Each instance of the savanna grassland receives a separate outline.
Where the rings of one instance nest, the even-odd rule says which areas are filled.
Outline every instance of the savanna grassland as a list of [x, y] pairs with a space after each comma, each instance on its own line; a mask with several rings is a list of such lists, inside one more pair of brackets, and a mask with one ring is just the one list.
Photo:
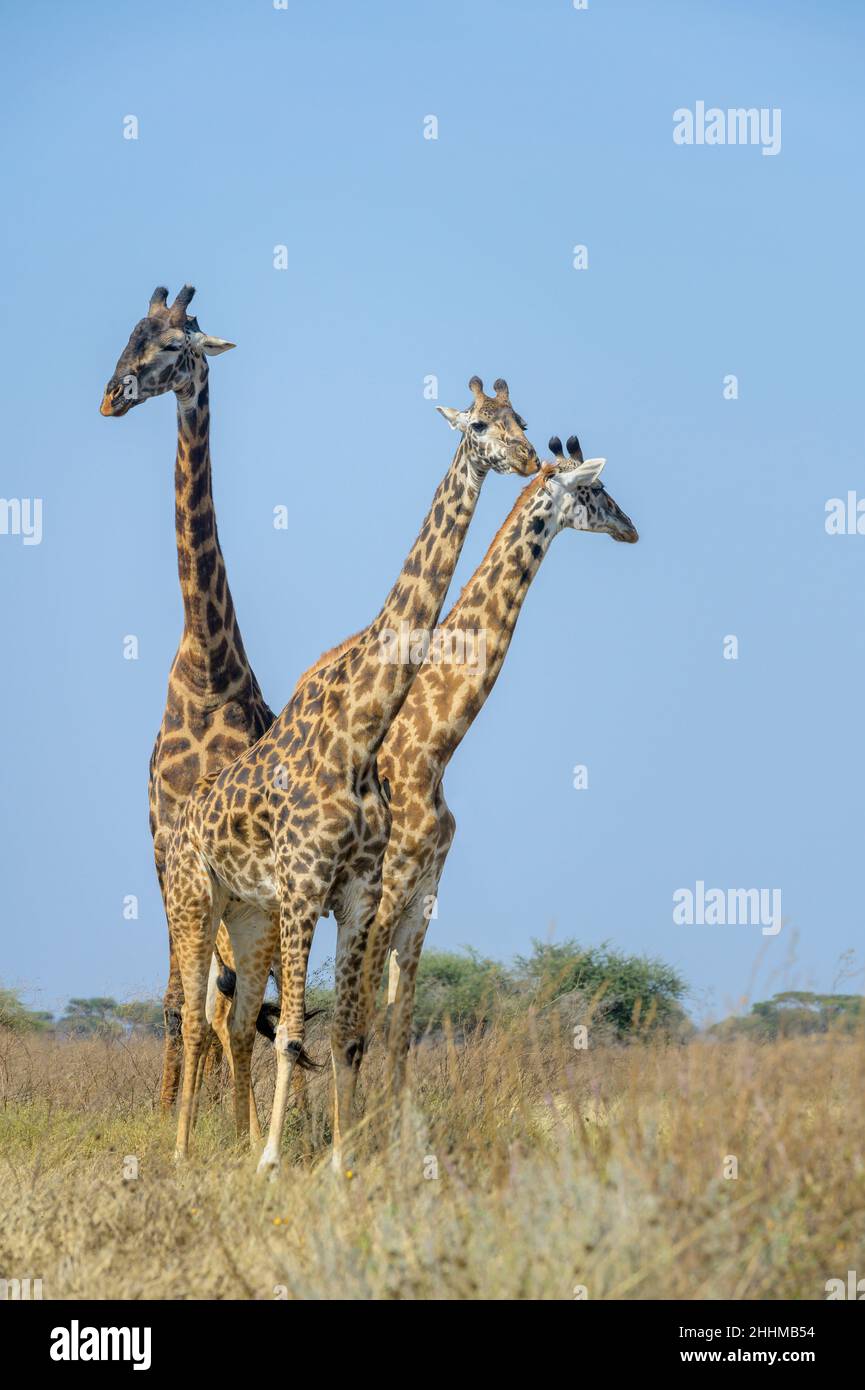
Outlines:
[[[362, 1078], [364, 1112], [351, 1177], [331, 1172], [328, 1150], [329, 1069], [313, 1075], [303, 1109], [291, 1111], [282, 1175], [273, 1183], [257, 1178], [254, 1159], [235, 1144], [223, 1079], [202, 1105], [190, 1164], [179, 1171], [172, 1162], [173, 1126], [156, 1115], [160, 1051], [158, 1039], [59, 1040], [0, 1034], [0, 1276], [42, 1278], [44, 1298], [299, 1299], [574, 1299], [582, 1287], [589, 1299], [821, 1299], [827, 1279], [865, 1268], [865, 1110], [861, 1101], [865, 1043], [860, 1035], [680, 1043], [640, 1041], [574, 1050], [571, 1037], [529, 1014], [457, 1042], [446, 1034], [413, 1054], [412, 1095], [399, 1136], [381, 1119], [381, 1045], [372, 1047]], [[259, 1043], [255, 1075], [261, 1110], [268, 1110], [272, 1066], [266, 1045]], [[313, 1026], [312, 1051], [327, 1055], [321, 1018]]]

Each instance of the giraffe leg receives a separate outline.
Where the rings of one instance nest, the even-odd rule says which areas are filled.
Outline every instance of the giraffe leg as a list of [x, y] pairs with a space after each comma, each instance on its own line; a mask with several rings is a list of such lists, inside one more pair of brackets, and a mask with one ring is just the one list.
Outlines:
[[348, 880], [340, 895], [340, 905], [336, 912], [338, 926], [335, 968], [335, 1005], [331, 1039], [331, 1052], [335, 1089], [332, 1166], [340, 1172], [347, 1162], [343, 1149], [345, 1135], [351, 1126], [356, 1080], [363, 1056], [367, 1028], [372, 1018], [376, 991], [381, 978], [384, 956], [382, 952], [379, 973], [375, 977], [366, 956], [371, 928], [375, 920], [381, 896], [381, 873], [368, 879], [358, 878]]
[[421, 886], [405, 909], [393, 935], [388, 973], [386, 1086], [395, 1102], [400, 1100], [405, 1084], [407, 1055], [409, 1050], [417, 970], [429, 922], [426, 906], [429, 895], [434, 896], [434, 884], [429, 883]]
[[435, 848], [431, 859], [415, 878], [414, 886], [401, 911], [399, 921], [392, 933], [389, 972], [386, 1028], [388, 1049], [386, 1068], [386, 1084], [395, 1102], [400, 1101], [405, 1085], [407, 1056], [409, 1051], [416, 979], [419, 961], [442, 874], [455, 834], [456, 824], [439, 786], [435, 804]]
[[[175, 1158], [184, 1159], [188, 1154], [189, 1138], [194, 1118], [203, 1051], [206, 1039], [207, 1026], [204, 1011], [206, 976], [184, 971], [185, 996], [183, 1022], [184, 1069], [175, 1153]], [[202, 933], [206, 929], [206, 923], [202, 922]]]
[[[235, 1114], [237, 1109], [235, 1072], [231, 1041], [230, 1022], [233, 1015], [237, 982], [236, 962], [227, 928], [224, 921], [219, 926], [215, 948], [211, 963], [207, 999], [207, 1016], [211, 1029], [211, 1036], [218, 1040], [214, 1050], [223, 1054], [228, 1063], [232, 1080]], [[252, 1139], [257, 1142], [262, 1138], [252, 1084], [250, 1079], [248, 1103], [249, 1131]], [[230, 993], [225, 992], [226, 986], [230, 986]]]
[[[234, 972], [234, 961], [231, 952], [230, 939], [225, 924], [221, 920], [217, 933], [208, 986], [208, 1020], [213, 1027], [213, 1016], [219, 1012], [225, 1023], [223, 1031], [215, 1030], [215, 1037], [209, 1038], [206, 1074], [213, 1079], [218, 1070], [220, 1061], [224, 1054], [227, 1059], [226, 1047], [228, 1012], [230, 1005], [230, 998], [226, 998], [216, 982], [222, 977], [232, 976]], [[219, 1005], [220, 999], [225, 999], [226, 1009], [222, 1012]]]
[[[295, 1067], [292, 1074], [290, 1093], [293, 1098], [293, 1103], [303, 1119], [308, 1120], [309, 1112], [309, 1099], [308, 1095], [306, 1069]], [[273, 975], [277, 993], [277, 1009], [281, 1004], [280, 969], [279, 953], [277, 944], [277, 950], [271, 965], [269, 973]]]
[[[207, 983], [213, 944], [219, 917], [219, 906], [215, 901], [210, 877], [191, 848], [179, 853], [174, 882], [179, 890], [171, 909], [171, 927], [176, 945], [184, 995], [182, 1032], [184, 1055], [183, 1078], [175, 1155], [179, 1160], [187, 1157], [199, 1074], [209, 1027], [206, 1016]], [[176, 895], [169, 890], [170, 901]]]
[[159, 1107], [164, 1117], [173, 1111], [178, 1092], [183, 1061], [182, 1026], [183, 991], [179, 965], [171, 932], [166, 893], [166, 874], [165, 869], [166, 837], [158, 834], [154, 837], [154, 851], [156, 874], [168, 924], [169, 966], [168, 980], [163, 998], [163, 1049]]
[[212, 1041], [214, 1036], [212, 1030], [206, 1026], [203, 1043], [198, 1062], [195, 1086], [195, 1091], [190, 1128], [193, 1131], [197, 1123], [207, 1075], [207, 1063]]
[[[214, 1016], [219, 1014], [221, 1022], [220, 1002], [224, 998], [217, 986], [217, 979], [222, 965], [216, 949], [211, 958], [207, 985], [206, 1008], [207, 1029], [197, 1090], [199, 1099], [206, 1089], [213, 1100], [218, 1096], [219, 1071], [224, 1050], [219, 1029], [214, 1026]], [[228, 1006], [231, 1001], [225, 1001]]]
[[251, 1078], [251, 1061], [256, 1029], [256, 1022], [264, 995], [278, 929], [278, 917], [261, 911], [261, 909], [233, 909], [227, 918], [236, 971], [236, 986], [228, 1023], [229, 1047], [234, 1083], [235, 1124], [238, 1138], [250, 1137], [257, 1141], [261, 1135]]
[[232, 1003], [232, 997], [226, 995], [218, 988], [217, 981], [220, 971], [220, 960], [214, 952], [210, 965], [207, 990], [206, 1015], [218, 1046], [230, 1062], [228, 1025]]
[[401, 864], [398, 872], [386, 861], [383, 885], [378, 909], [368, 937], [363, 968], [364, 974], [364, 993], [366, 1013], [364, 1020], [364, 1035], [368, 1038], [371, 1030], [376, 999], [394, 932], [411, 891], [410, 866]]
[[[303, 876], [305, 885], [315, 884], [315, 891], [307, 891], [302, 899], [298, 893], [284, 892], [282, 900], [279, 922], [280, 954], [280, 1011], [274, 1045], [277, 1058], [277, 1077], [268, 1138], [258, 1166], [259, 1173], [275, 1174], [279, 1167], [282, 1136], [292, 1077], [297, 1065], [310, 1065], [303, 1048], [305, 1022], [305, 988], [309, 954], [316, 925], [328, 898], [330, 885], [323, 870], [314, 879], [307, 868]], [[285, 873], [284, 878], [290, 882], [291, 875]]]
[[257, 1146], [262, 1140], [262, 1131], [258, 1114], [253, 1083], [250, 1076], [248, 1103], [248, 1130], [251, 1146]]
[[[232, 999], [217, 991], [212, 1007], [208, 1003], [208, 1010], [213, 1033], [218, 1040], [220, 1048], [228, 1063], [232, 1079], [232, 1087], [236, 1086], [231, 1037], [229, 1027], [232, 1010]], [[262, 1136], [254, 1095], [254, 1090], [250, 1077], [249, 1094], [249, 1131], [251, 1140], [256, 1143], [260, 1141]]]
[[163, 998], [163, 1017], [164, 1023], [162, 1073], [160, 1092], [160, 1110], [165, 1115], [173, 1110], [178, 1092], [183, 1061], [182, 1024], [182, 1012], [184, 999], [181, 975], [171, 935], [169, 930], [169, 978]]
[[[294, 1104], [301, 1116], [308, 1117], [309, 1109], [309, 1100], [306, 1082], [307, 1078], [305, 1069], [295, 1068], [292, 1074], [291, 1089]], [[277, 942], [277, 950], [271, 965], [269, 973], [273, 975], [277, 993], [276, 1007], [278, 1012], [281, 1001], [280, 978], [280, 964]]]

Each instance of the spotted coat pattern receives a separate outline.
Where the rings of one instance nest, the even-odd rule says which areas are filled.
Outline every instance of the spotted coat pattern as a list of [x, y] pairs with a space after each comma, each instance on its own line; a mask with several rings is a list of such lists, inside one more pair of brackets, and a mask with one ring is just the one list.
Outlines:
[[[183, 604], [183, 633], [169, 673], [166, 703], [149, 768], [149, 807], [157, 874], [164, 899], [167, 844], [191, 789], [203, 777], [210, 777], [246, 751], [271, 724], [275, 716], [266, 704], [244, 650], [217, 530], [211, 478], [209, 383], [207, 357], [233, 346], [201, 333], [196, 319], [186, 312], [194, 290], [185, 285], [169, 309], [164, 288], [154, 291], [148, 315], [136, 325], [103, 394], [102, 415], [120, 417], [145, 400], [174, 390], [177, 401], [177, 446], [175, 470], [175, 521], [179, 577]], [[182, 1063], [182, 982], [174, 944], [169, 929], [169, 976], [163, 1002], [165, 1026], [161, 1100], [163, 1110], [170, 1110], [176, 1098]]]
[[[378, 757], [379, 772], [391, 788], [391, 831], [383, 868], [383, 888], [376, 920], [371, 931], [365, 968], [373, 981], [380, 981], [385, 958], [390, 950], [387, 1019], [389, 1085], [396, 1098], [404, 1085], [417, 967], [445, 863], [457, 826], [444, 794], [443, 777], [449, 762], [483, 706], [497, 680], [528, 590], [554, 537], [566, 527], [608, 533], [617, 541], [636, 541], [636, 529], [603, 487], [580, 485], [573, 463], [559, 466], [545, 463], [540, 477], [526, 487], [442, 626], [442, 632], [485, 634], [484, 662], [424, 662]], [[460, 650], [445, 642], [444, 650]]]
[[[378, 617], [361, 633], [327, 655], [303, 677], [288, 705], [257, 744], [223, 771], [195, 787], [178, 820], [167, 858], [166, 902], [185, 995], [183, 1037], [186, 1060], [177, 1139], [178, 1155], [187, 1153], [195, 1089], [195, 1065], [204, 1043], [206, 982], [212, 946], [220, 916], [228, 929], [240, 983], [260, 1002], [273, 950], [278, 943], [280, 959], [280, 1020], [276, 1031], [277, 1083], [268, 1142], [261, 1160], [262, 1169], [276, 1168], [292, 1069], [304, 1060], [304, 996], [309, 950], [318, 917], [332, 910], [337, 920], [336, 997], [331, 1043], [335, 1083], [334, 1152], [338, 1163], [364, 1044], [363, 1027], [369, 1011], [360, 980], [367, 935], [380, 900], [382, 863], [390, 830], [390, 809], [376, 768], [376, 755], [419, 669], [410, 662], [382, 660], [383, 637], [406, 620], [414, 629], [434, 629], [487, 471], [533, 473], [539, 465], [501, 380], [492, 399], [473, 377], [474, 404], [466, 411], [449, 413], [464, 436], [400, 574]], [[232, 1036], [236, 1083], [253, 1040]]]

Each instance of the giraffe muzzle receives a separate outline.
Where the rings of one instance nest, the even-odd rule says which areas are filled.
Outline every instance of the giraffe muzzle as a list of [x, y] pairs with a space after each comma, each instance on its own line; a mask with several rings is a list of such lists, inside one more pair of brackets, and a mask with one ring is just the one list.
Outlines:
[[107, 386], [100, 407], [100, 414], [105, 417], [119, 418], [127, 413], [135, 402], [124, 395], [124, 390], [122, 382]]
[[541, 469], [541, 461], [533, 447], [520, 451], [510, 466], [504, 471], [510, 471], [524, 477], [534, 476]]
[[639, 534], [636, 528], [629, 518], [623, 514], [622, 517], [616, 519], [616, 526], [613, 534], [615, 540], [628, 544], [635, 544], [639, 539]]

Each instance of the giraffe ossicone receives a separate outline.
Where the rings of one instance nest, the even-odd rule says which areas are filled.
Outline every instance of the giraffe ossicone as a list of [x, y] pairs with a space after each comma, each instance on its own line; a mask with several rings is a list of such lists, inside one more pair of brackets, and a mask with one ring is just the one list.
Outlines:
[[167, 305], [167, 288], [159, 286], [151, 297], [147, 315], [136, 324], [106, 386], [99, 412], [106, 417], [120, 418], [145, 400], [172, 390], [180, 397], [193, 393], [200, 373], [197, 369], [201, 358], [220, 354], [234, 347], [234, 343], [203, 333], [194, 317], [185, 312], [196, 290], [185, 284], [171, 305]]

